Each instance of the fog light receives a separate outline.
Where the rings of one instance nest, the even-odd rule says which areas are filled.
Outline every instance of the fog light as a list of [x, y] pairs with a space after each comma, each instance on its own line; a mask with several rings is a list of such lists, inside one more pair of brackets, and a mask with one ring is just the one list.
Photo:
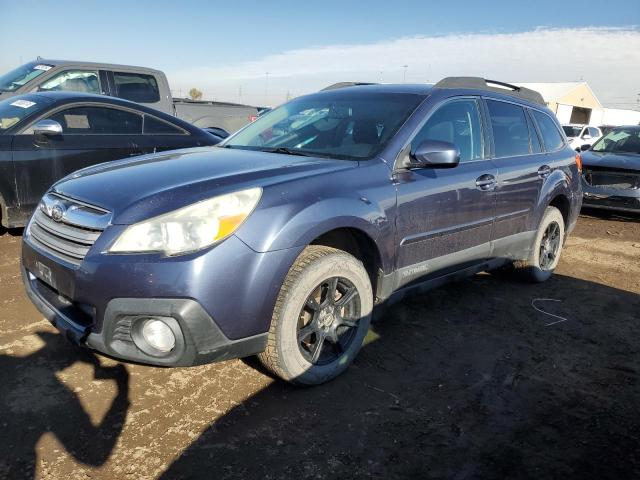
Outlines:
[[146, 319], [140, 331], [142, 337], [147, 344], [154, 349], [162, 353], [168, 353], [175, 347], [176, 343], [175, 335], [169, 326], [161, 320], [151, 319]]

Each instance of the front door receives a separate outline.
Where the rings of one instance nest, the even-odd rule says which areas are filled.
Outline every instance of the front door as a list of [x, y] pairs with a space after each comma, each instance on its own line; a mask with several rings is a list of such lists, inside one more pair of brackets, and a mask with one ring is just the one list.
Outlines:
[[459, 148], [461, 156], [460, 164], [453, 168], [425, 168], [397, 173], [398, 208], [396, 225], [398, 246], [396, 288], [400, 287], [420, 278], [429, 277], [470, 266], [489, 256], [494, 210], [497, 169], [485, 153], [485, 140], [479, 98], [462, 97], [449, 100], [440, 106], [430, 116], [411, 141], [410, 151], [414, 151], [422, 141], [429, 139], [451, 142]]
[[46, 117], [59, 123], [63, 131], [61, 135], [49, 136], [33, 135], [33, 124], [14, 138], [13, 149], [16, 183], [20, 206], [23, 215], [29, 216], [35, 208], [43, 194], [58, 180], [71, 173], [82, 168], [104, 162], [124, 158], [141, 153], [134, 141], [142, 134], [142, 116], [132, 111], [100, 106], [76, 106], [62, 109]]

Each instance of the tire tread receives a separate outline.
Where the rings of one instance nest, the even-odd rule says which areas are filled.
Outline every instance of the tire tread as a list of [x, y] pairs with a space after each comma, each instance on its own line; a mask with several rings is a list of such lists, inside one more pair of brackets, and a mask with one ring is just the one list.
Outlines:
[[326, 256], [334, 254], [347, 254], [341, 250], [330, 247], [319, 245], [309, 245], [303, 251], [296, 260], [290, 269], [286, 276], [277, 298], [273, 313], [268, 336], [267, 345], [264, 351], [258, 354], [258, 358], [262, 365], [271, 373], [282, 378], [288, 379], [289, 375], [282, 366], [281, 363], [276, 343], [276, 332], [286, 297], [296, 283], [298, 279], [307, 268], [316, 261]]

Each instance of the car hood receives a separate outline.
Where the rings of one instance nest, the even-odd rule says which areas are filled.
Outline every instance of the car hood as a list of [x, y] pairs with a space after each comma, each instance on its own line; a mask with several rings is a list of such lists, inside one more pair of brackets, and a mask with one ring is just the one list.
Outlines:
[[296, 179], [342, 169], [355, 168], [357, 162], [212, 147], [202, 147], [144, 156], [101, 164], [75, 172], [54, 185], [53, 190], [58, 193], [112, 211], [112, 224], [130, 224], [218, 195], [247, 188], [267, 186]]
[[584, 165], [598, 167], [640, 170], [640, 155], [615, 153], [598, 152], [590, 150], [581, 154]]

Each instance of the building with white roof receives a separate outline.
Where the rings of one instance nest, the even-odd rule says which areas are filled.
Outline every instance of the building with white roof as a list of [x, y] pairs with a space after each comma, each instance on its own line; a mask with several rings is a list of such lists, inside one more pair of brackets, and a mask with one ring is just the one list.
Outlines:
[[640, 124], [640, 111], [633, 110], [605, 108], [600, 102], [594, 92], [586, 82], [554, 82], [550, 83], [517, 83], [515, 84], [540, 92], [548, 106], [556, 114], [561, 124], [586, 124], [595, 126], [606, 125], [633, 125]]

